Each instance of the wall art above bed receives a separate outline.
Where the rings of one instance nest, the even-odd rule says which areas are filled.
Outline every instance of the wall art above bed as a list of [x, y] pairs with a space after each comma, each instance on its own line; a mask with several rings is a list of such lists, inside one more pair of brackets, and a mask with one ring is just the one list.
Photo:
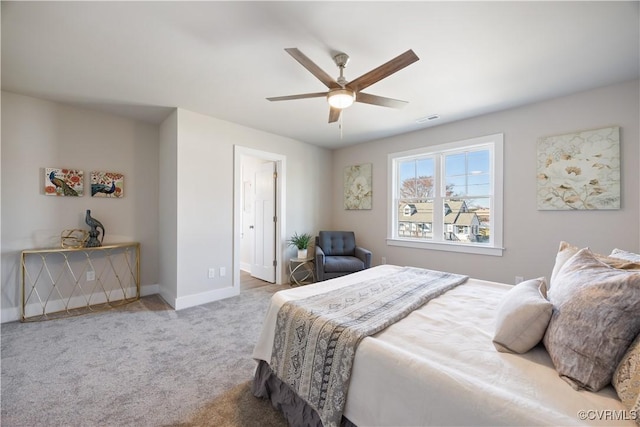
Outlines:
[[619, 127], [616, 126], [540, 138], [537, 145], [537, 209], [542, 210], [585, 210], [620, 209], [620, 160]]

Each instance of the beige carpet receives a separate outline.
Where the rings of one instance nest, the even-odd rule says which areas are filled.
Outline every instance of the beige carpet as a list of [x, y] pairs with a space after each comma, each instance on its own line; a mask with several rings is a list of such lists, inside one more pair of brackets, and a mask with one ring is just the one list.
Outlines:
[[272, 407], [269, 401], [255, 397], [251, 394], [250, 381], [235, 387], [209, 403], [190, 420], [184, 423], [174, 425], [174, 427], [196, 427], [205, 426], [228, 427], [286, 427], [287, 423], [282, 415]]
[[251, 396], [248, 386], [256, 366], [252, 352], [259, 335], [270, 298], [281, 286], [269, 285], [243, 291], [239, 296], [174, 312], [156, 294], [114, 310], [50, 321], [25, 323], [14, 322], [1, 324], [1, 425], [9, 427], [140, 427], [177, 426], [286, 426], [269, 402]]

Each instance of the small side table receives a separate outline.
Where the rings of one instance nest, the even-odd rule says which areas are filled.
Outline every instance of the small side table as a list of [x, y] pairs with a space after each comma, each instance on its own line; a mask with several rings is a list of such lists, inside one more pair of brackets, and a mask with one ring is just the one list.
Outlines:
[[315, 282], [314, 269], [314, 257], [302, 258], [292, 258], [289, 262], [289, 268], [290, 284], [293, 286], [299, 286], [309, 284]]

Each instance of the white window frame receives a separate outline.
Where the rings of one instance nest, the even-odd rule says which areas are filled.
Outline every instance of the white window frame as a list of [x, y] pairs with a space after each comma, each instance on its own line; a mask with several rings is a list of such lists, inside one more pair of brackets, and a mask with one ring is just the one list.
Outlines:
[[[395, 153], [388, 154], [388, 198], [387, 245], [423, 249], [427, 249], [497, 256], [503, 256], [503, 149], [503, 133], [469, 139]], [[491, 147], [492, 202], [490, 220], [491, 239], [489, 243], [460, 243], [444, 240], [443, 219], [443, 212], [435, 208], [438, 202], [445, 197], [442, 190], [434, 198], [434, 216], [432, 225], [434, 239], [428, 241], [398, 236], [397, 229], [398, 220], [397, 195], [398, 163], [409, 158], [421, 156], [436, 156], [440, 158], [448, 152], [475, 147], [485, 145]], [[436, 184], [442, 185], [442, 166], [440, 161], [435, 161]]]

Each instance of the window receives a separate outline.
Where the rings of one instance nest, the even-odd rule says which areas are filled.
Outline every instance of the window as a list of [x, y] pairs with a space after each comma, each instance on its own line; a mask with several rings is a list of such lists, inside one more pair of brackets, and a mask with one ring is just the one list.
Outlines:
[[502, 256], [502, 182], [503, 134], [498, 134], [424, 148], [389, 155], [389, 218], [387, 243], [391, 245], [493, 255]]

